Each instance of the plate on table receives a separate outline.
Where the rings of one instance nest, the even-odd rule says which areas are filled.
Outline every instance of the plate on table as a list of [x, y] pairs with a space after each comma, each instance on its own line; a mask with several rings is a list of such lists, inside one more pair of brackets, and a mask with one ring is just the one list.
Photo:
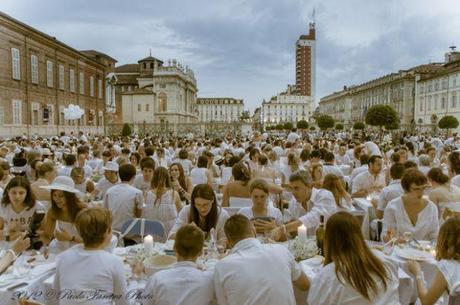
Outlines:
[[433, 257], [429, 252], [421, 251], [416, 249], [408, 248], [397, 248], [396, 247], [395, 252], [399, 257], [410, 260], [422, 261], [426, 261], [432, 259], [433, 259]]

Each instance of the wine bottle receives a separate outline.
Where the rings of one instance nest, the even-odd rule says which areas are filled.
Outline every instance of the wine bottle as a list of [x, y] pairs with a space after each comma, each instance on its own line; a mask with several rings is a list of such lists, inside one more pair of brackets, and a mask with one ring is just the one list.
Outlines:
[[324, 255], [323, 248], [324, 237], [325, 233], [324, 224], [324, 215], [320, 215], [320, 224], [316, 231], [316, 239], [317, 245], [319, 252], [320, 255]]

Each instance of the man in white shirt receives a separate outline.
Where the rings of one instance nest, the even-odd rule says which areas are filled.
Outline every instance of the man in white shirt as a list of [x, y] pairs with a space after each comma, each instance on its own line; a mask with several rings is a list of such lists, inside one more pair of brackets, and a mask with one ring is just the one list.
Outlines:
[[93, 170], [90, 166], [86, 164], [86, 162], [88, 158], [88, 147], [84, 146], [79, 146], [77, 149], [77, 162], [76, 167], [80, 167], [83, 168], [84, 172], [84, 178], [87, 179], [91, 178], [93, 171]]
[[134, 166], [130, 164], [123, 164], [119, 169], [119, 175], [122, 183], [113, 186], [107, 190], [104, 199], [104, 206], [112, 212], [113, 221], [112, 222], [112, 227], [114, 230], [121, 231], [121, 228], [124, 223], [129, 220], [140, 217], [142, 208], [144, 204], [144, 197], [142, 191], [141, 191], [130, 185], [133, 181], [136, 173], [136, 170]]
[[307, 290], [310, 284], [309, 280], [290, 252], [285, 246], [274, 244], [262, 244], [255, 237], [255, 230], [251, 222], [246, 216], [237, 214], [228, 219], [224, 228], [231, 251], [229, 255], [224, 258], [215, 266], [214, 281], [214, 286], [218, 305], [294, 305], [296, 304], [294, 294], [293, 285], [302, 290]]
[[152, 158], [148, 157], [145, 157], [141, 159], [140, 164], [142, 174], [137, 175], [134, 179], [134, 181], [132, 185], [136, 188], [140, 190], [145, 194], [147, 191], [151, 189], [151, 182], [153, 178], [153, 174], [155, 167], [155, 162]]
[[148, 280], [145, 290], [146, 295], [153, 295], [153, 299], [147, 300], [142, 303], [144, 305], [206, 305], [214, 303], [213, 270], [207, 271], [200, 270], [196, 263], [197, 258], [202, 255], [202, 251], [204, 243], [204, 233], [195, 225], [188, 224], [181, 227], [177, 232], [175, 236], [174, 250], [177, 258], [177, 263], [173, 265], [170, 269], [157, 272]]
[[352, 197], [365, 197], [369, 194], [373, 192], [380, 191], [385, 185], [385, 179], [384, 175], [382, 171], [383, 163], [382, 157], [377, 155], [372, 155], [369, 159], [368, 171], [363, 172], [354, 178], [352, 185]]
[[115, 162], [110, 161], [103, 167], [104, 173], [104, 178], [103, 178], [99, 181], [98, 182], [95, 189], [96, 189], [96, 196], [102, 199], [109, 188], [119, 183], [118, 175], [119, 167], [117, 163]]
[[324, 177], [329, 174], [333, 174], [338, 177], [343, 177], [343, 173], [339, 167], [334, 164], [335, 159], [334, 158], [334, 154], [331, 152], [326, 152], [324, 156], [323, 171], [323, 175]]
[[323, 189], [317, 189], [312, 187], [312, 179], [310, 173], [306, 171], [298, 171], [290, 176], [289, 182], [294, 199], [289, 204], [289, 211], [292, 221], [282, 226], [275, 228], [272, 232], [272, 238], [277, 241], [284, 239], [288, 233], [297, 232], [297, 228], [303, 224], [313, 233], [320, 223], [320, 216], [322, 215], [326, 219], [336, 212], [337, 212], [337, 205], [333, 195], [330, 191]]
[[379, 197], [376, 211], [376, 215], [378, 219], [382, 219], [384, 214], [384, 210], [390, 201], [402, 195], [403, 191], [401, 184], [401, 178], [403, 174], [405, 169], [403, 164], [396, 163], [391, 166], [390, 171], [390, 175], [392, 180], [388, 186], [384, 187]]
[[341, 143], [343, 144], [340, 144], [338, 152], [335, 156], [335, 160], [337, 165], [351, 165], [351, 160], [347, 154], [347, 148], [345, 143]]

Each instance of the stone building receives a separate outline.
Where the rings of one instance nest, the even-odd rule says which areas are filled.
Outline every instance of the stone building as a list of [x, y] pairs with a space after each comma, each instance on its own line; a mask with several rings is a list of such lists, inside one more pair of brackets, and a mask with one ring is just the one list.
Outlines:
[[[102, 134], [104, 130], [106, 107], [106, 86], [108, 73], [113, 70], [116, 60], [105, 54], [93, 50], [87, 51], [79, 51], [44, 33], [0, 12], [0, 127], [0, 137], [11, 137], [25, 134], [29, 136], [36, 135], [48, 136], [55, 135], [62, 131], [71, 132], [81, 131]], [[85, 111], [82, 119], [69, 121], [64, 119], [64, 109], [70, 104], [78, 105]]]
[[195, 108], [197, 92], [197, 86], [193, 71], [189, 68], [183, 66], [175, 60], [169, 61], [166, 65], [160, 60], [151, 56], [140, 60], [135, 64], [126, 64], [115, 68], [116, 88], [115, 92], [116, 108], [116, 112], [114, 118], [114, 122], [121, 123], [129, 123], [134, 124], [145, 123], [149, 124], [153, 123], [166, 124], [193, 123], [198, 122], [198, 116]]
[[241, 116], [244, 109], [244, 102], [242, 99], [228, 98], [198, 98], [196, 104], [196, 108], [201, 122], [225, 122], [229, 123], [239, 121]]

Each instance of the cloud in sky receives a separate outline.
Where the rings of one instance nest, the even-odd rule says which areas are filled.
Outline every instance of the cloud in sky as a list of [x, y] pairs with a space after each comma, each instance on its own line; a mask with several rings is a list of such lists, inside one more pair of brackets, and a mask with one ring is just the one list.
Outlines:
[[181, 1], [170, 0], [142, 1], [101, 0], [97, 1], [81, 0], [60, 1], [56, 0], [1, 0], [0, 10], [78, 49], [95, 49], [106, 53], [117, 59], [119, 64], [132, 63], [146, 56], [151, 48], [154, 56], [164, 60], [175, 58], [193, 69], [197, 78], [200, 96], [226, 96], [244, 98], [246, 106], [252, 110], [259, 105], [264, 98], [269, 98], [295, 81], [295, 41], [302, 33], [306, 33], [312, 10], [316, 8], [317, 40], [317, 99], [338, 90], [345, 85], [357, 84], [396, 71], [432, 61], [442, 61], [443, 55], [451, 44], [460, 44], [460, 2], [456, 0], [431, 1], [427, 0], [383, 1], [349, 0], [310, 1], [294, 0], [248, 0], [214, 1], [209, 0]]

